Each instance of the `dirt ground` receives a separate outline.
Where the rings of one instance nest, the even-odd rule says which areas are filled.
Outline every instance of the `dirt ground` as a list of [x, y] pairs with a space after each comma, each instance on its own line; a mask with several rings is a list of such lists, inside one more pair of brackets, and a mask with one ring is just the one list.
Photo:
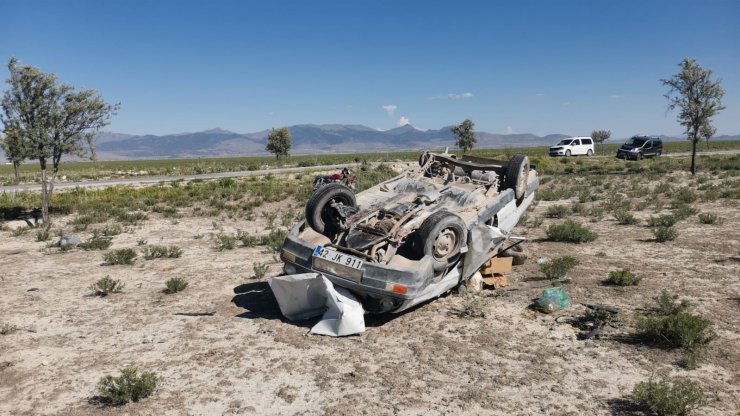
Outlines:
[[[463, 318], [457, 314], [465, 299], [452, 293], [400, 315], [367, 316], [367, 330], [363, 335], [341, 338], [306, 335], [314, 321], [298, 324], [282, 319], [266, 281], [251, 279], [253, 262], [270, 262], [268, 277], [280, 274], [280, 264], [266, 246], [216, 251], [209, 234], [218, 233], [208, 218], [164, 219], [152, 213], [143, 224], [113, 238], [113, 248], [136, 247], [141, 238], [152, 244], [175, 244], [185, 249], [182, 258], [145, 261], [140, 255], [134, 266], [102, 266], [102, 252], [81, 250], [50, 254], [32, 232], [16, 238], [8, 231], [0, 232], [0, 322], [19, 326], [18, 331], [0, 337], [0, 415], [86, 415], [90, 414], [195, 415], [244, 414], [419, 415], [485, 414], [508, 415], [587, 415], [634, 414], [626, 398], [638, 382], [665, 375], [685, 377], [699, 382], [712, 400], [695, 414], [733, 415], [740, 405], [740, 213], [737, 200], [720, 199], [713, 202], [696, 202], [691, 206], [725, 217], [724, 225], [704, 225], [694, 216], [676, 224], [680, 236], [673, 242], [657, 243], [644, 221], [653, 211], [635, 212], [642, 225], [620, 225], [608, 214], [599, 223], [578, 218], [601, 235], [595, 242], [580, 245], [545, 241], [545, 226], [562, 220], [546, 219], [540, 228], [518, 227], [517, 232], [526, 235], [530, 259], [511, 274], [512, 290], [482, 292], [486, 318]], [[693, 310], [714, 321], [717, 334], [704, 364], [689, 372], [676, 365], [680, 354], [629, 341], [635, 314], [645, 310], [663, 288], [692, 302]], [[157, 372], [162, 381], [152, 397], [120, 407], [101, 408], [89, 403], [99, 379], [126, 366]], [[570, 309], [546, 316], [528, 308], [543, 282], [532, 280], [543, 276], [533, 259], [566, 255], [576, 256], [581, 262], [569, 275], [573, 282], [565, 286], [575, 302]], [[623, 327], [606, 329], [602, 337], [581, 342], [568, 318], [583, 315], [585, 302], [607, 304], [622, 308]], [[623, 288], [603, 285], [609, 271], [625, 267], [645, 278], [639, 286]], [[126, 283], [123, 292], [105, 297], [90, 296], [89, 285], [107, 274]], [[264, 218], [253, 221], [219, 221], [225, 233], [240, 229], [263, 233]], [[191, 285], [182, 293], [164, 294], [164, 281], [177, 276], [187, 278]], [[529, 217], [542, 216], [548, 206], [569, 202], [539, 202]], [[211, 316], [177, 315], [192, 312], [216, 312]]]

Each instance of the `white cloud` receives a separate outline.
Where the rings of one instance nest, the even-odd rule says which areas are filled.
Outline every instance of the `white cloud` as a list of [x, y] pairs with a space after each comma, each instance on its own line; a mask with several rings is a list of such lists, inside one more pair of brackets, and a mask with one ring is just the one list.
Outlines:
[[610, 98], [615, 99], [619, 99], [623, 98], [623, 95], [611, 95]]
[[397, 106], [393, 104], [389, 104], [387, 105], [383, 105], [382, 108], [387, 112], [389, 116], [393, 116], [394, 113], [397, 108]]
[[404, 116], [400, 116], [402, 117], [398, 120], [398, 126], [403, 126], [409, 124], [410, 124], [410, 122], [408, 118]]
[[503, 131], [504, 134], [512, 134], [513, 132], [513, 128], [510, 126], [506, 126], [506, 127]]
[[452, 100], [469, 99], [474, 97], [474, 94], [470, 92], [465, 92], [463, 93], [450, 93], [444, 96], [440, 95], [435, 96], [431, 96], [426, 99], [430, 100], [433, 100], [448, 99]]
[[473, 94], [469, 92], [464, 92], [466, 93], [456, 94], [452, 93], [448, 94], [448, 98], [455, 100], [462, 99], [468, 99], [473, 97], [474, 96]]
[[541, 93], [538, 93], [534, 94], [538, 97], [542, 97], [546, 95], [545, 94], [540, 92]]
[[566, 101], [561, 104], [564, 106], [569, 106], [571, 103], [568, 101]]

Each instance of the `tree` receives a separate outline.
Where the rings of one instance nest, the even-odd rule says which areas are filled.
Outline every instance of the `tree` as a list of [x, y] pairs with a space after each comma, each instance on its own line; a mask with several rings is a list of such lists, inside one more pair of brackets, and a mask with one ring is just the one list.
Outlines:
[[664, 95], [669, 101], [668, 110], [680, 109], [677, 119], [680, 124], [685, 127], [685, 133], [692, 144], [691, 174], [695, 176], [696, 170], [695, 160], [697, 145], [702, 138], [708, 141], [717, 132], [711, 123], [711, 118], [725, 108], [720, 101], [725, 93], [719, 80], [715, 81], [711, 80], [712, 71], [701, 67], [694, 59], [684, 58], [680, 64], [681, 71], [669, 79], [661, 79], [662, 84], [670, 88], [669, 92]]
[[273, 128], [267, 138], [266, 150], [275, 154], [277, 159], [279, 160], [280, 156], [288, 156], [292, 145], [292, 137], [290, 131], [287, 127], [276, 129]]
[[[64, 154], [72, 154], [77, 156], [94, 158], [94, 133], [106, 125], [119, 106], [106, 103], [95, 90], [87, 89], [76, 92], [72, 86], [58, 82], [54, 74], [46, 73], [35, 67], [19, 65], [17, 58], [11, 58], [8, 65], [10, 76], [6, 81], [10, 87], [3, 95], [2, 102], [3, 114], [0, 118], [4, 125], [5, 134], [16, 135], [22, 142], [28, 159], [38, 159], [41, 171], [42, 197], [42, 214], [45, 227], [50, 228], [49, 207], [61, 159]], [[46, 170], [50, 161], [52, 168], [51, 176]]]
[[11, 126], [5, 128], [5, 137], [0, 137], [0, 145], [8, 161], [12, 162], [14, 170], [16, 184], [20, 179], [19, 170], [20, 166], [28, 157], [28, 149], [26, 148], [26, 144], [18, 133], [18, 131]]
[[611, 135], [611, 131], [607, 130], [595, 130], [591, 132], [591, 137], [594, 142], [599, 145], [603, 145], [603, 143], [609, 139]]
[[456, 138], [455, 145], [464, 151], [462, 152], [465, 153], [473, 148], [476, 141], [474, 130], [474, 122], [469, 119], [465, 119], [462, 123], [451, 128], [451, 131], [455, 134]]

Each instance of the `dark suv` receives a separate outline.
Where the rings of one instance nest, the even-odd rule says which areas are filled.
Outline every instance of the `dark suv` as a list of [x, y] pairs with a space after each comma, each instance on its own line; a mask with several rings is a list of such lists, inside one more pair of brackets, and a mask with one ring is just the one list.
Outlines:
[[618, 149], [616, 157], [618, 158], [639, 160], [648, 157], [656, 157], [661, 155], [663, 150], [663, 144], [661, 138], [654, 136], [633, 136]]

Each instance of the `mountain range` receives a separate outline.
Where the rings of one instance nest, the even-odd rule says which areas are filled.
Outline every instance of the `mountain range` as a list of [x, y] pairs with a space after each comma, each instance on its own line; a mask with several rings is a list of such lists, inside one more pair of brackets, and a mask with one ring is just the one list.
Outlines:
[[[253, 155], [267, 155], [265, 147], [269, 130], [243, 134], [217, 128], [200, 132], [163, 135], [132, 135], [105, 132], [98, 134], [96, 150], [99, 160], [210, 157]], [[327, 124], [321, 125], [303, 124], [288, 127], [292, 136], [291, 154], [371, 152], [443, 148], [447, 146], [454, 147], [455, 138], [450, 126], [434, 130], [421, 130], [407, 125], [383, 131], [360, 125]], [[476, 147], [483, 148], [535, 146], [553, 144], [567, 135], [553, 134], [541, 137], [533, 134], [496, 134], [484, 132], [476, 132]]]
[[[155, 159], [267, 155], [265, 147], [269, 130], [243, 134], [216, 128], [199, 132], [162, 135], [135, 135], [107, 132], [98, 133], [96, 140], [96, 152], [99, 160]], [[409, 125], [383, 131], [360, 125], [326, 124], [322, 125], [302, 124], [289, 127], [293, 142], [291, 154], [341, 153], [436, 149], [454, 146], [455, 138], [449, 126], [434, 130], [421, 130]], [[494, 148], [544, 146], [551, 145], [568, 136], [563, 134], [552, 134], [541, 136], [527, 133], [521, 134], [497, 134], [485, 132], [476, 132], [476, 148]], [[737, 139], [737, 136], [719, 136], [714, 139]], [[662, 136], [666, 140], [686, 140], [682, 138]], [[612, 142], [619, 142], [623, 139], [612, 139]]]

